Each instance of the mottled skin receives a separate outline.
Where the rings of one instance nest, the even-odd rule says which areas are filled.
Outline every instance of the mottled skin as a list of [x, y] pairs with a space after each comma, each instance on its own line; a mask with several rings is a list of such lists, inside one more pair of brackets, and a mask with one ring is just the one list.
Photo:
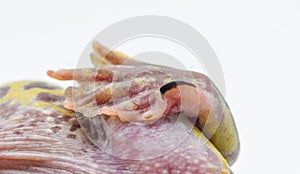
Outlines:
[[[230, 110], [224, 98], [210, 79], [203, 74], [197, 72], [182, 70], [170, 67], [155, 65], [137, 61], [117, 51], [111, 51], [99, 43], [94, 41], [93, 46], [94, 51], [91, 55], [92, 62], [95, 66], [94, 68], [76, 69], [63, 69], [56, 71], [48, 71], [49, 76], [59, 80], [76, 80], [79, 85], [67, 88], [65, 92], [65, 100], [63, 104], [64, 107], [82, 114], [87, 117], [93, 117], [97, 115], [102, 115], [117, 116], [121, 121], [136, 122], [146, 124], [152, 123], [158, 120], [162, 117], [167, 117], [180, 112], [189, 117], [197, 118], [197, 126], [210, 141], [214, 144], [230, 165], [234, 163], [238, 157], [240, 146], [237, 130]], [[170, 86], [174, 82], [173, 87], [161, 93], [162, 87]]]
[[[3, 85], [0, 89], [0, 173], [99, 173], [188, 173], [211, 174], [225, 174], [230, 172], [226, 161], [214, 146], [208, 141], [196, 127], [184, 141], [184, 142], [168, 153], [154, 159], [142, 160], [137, 161], [121, 159], [105, 153], [90, 142], [83, 133], [73, 113], [67, 110], [62, 107], [63, 95], [64, 91], [55, 86], [40, 82], [19, 82]], [[131, 130], [148, 132], [136, 126], [128, 126], [115, 117], [108, 117], [107, 122], [113, 127], [117, 125], [126, 125], [121, 129], [129, 129], [125, 136], [131, 136]], [[161, 119], [153, 128], [158, 134], [168, 130], [168, 125], [172, 125], [170, 119]]]
[[[58, 87], [46, 83], [29, 81], [12, 83], [0, 86], [0, 173], [127, 173], [181, 173], [220, 174], [230, 173], [229, 167], [237, 158], [239, 150], [239, 140], [231, 113], [225, 101], [215, 87], [205, 75], [188, 71], [177, 73], [180, 71], [164, 67], [157, 67], [134, 60], [119, 52], [110, 51], [95, 41], [94, 46], [94, 51], [91, 55], [91, 59], [97, 69], [48, 71], [49, 76], [62, 80], [77, 80], [80, 84], [80, 88], [70, 87], [65, 91]], [[106, 108], [101, 105], [109, 103], [113, 95], [126, 102], [126, 97], [141, 96], [141, 99], [146, 99], [155, 95], [154, 91], [161, 85], [169, 85], [169, 79], [154, 73], [155, 69], [163, 69], [175, 75], [175, 79], [183, 80], [193, 85], [178, 85], [170, 90], [163, 91], [164, 97], [167, 101], [167, 108], [163, 114], [166, 117], [160, 117], [152, 122], [145, 125], [133, 124], [121, 116], [126, 116], [117, 112], [131, 105], [123, 105], [115, 110], [110, 106]], [[187, 132], [180, 127], [173, 127], [178, 115], [178, 103], [185, 100], [188, 104], [186, 110], [182, 110], [185, 119], [178, 121], [181, 125], [192, 127]], [[93, 143], [87, 138], [83, 131], [89, 132], [105, 133], [107, 139], [98, 139], [98, 143]], [[200, 100], [200, 110], [195, 127], [185, 115], [192, 115], [191, 111]], [[103, 110], [94, 117], [88, 117], [92, 107]], [[142, 101], [132, 110], [147, 110], [147, 105]], [[119, 90], [112, 92], [108, 84], [112, 82], [113, 77], [113, 82], [117, 82]], [[99, 126], [98, 118], [108, 126], [101, 129], [91, 129], [94, 125]], [[94, 144], [109, 144], [109, 148], [104, 151]], [[141, 114], [127, 114], [127, 119], [134, 119]], [[129, 93], [122, 93], [122, 85], [129, 88]], [[149, 116], [142, 119], [156, 118], [150, 116], [162, 114], [152, 112]], [[193, 78], [186, 77], [185, 73], [192, 74]], [[172, 148], [165, 148], [165, 144], [170, 144]], [[150, 67], [148, 74], [142, 72]], [[81, 108], [77, 110], [76, 106], [77, 102]], [[91, 103], [92, 99], [96, 99], [96, 103]], [[122, 135], [122, 139], [113, 134]], [[81, 128], [78, 121], [85, 126]], [[88, 122], [81, 120], [94, 119]], [[130, 78], [135, 82], [132, 86]], [[194, 86], [201, 90], [195, 91]], [[96, 86], [92, 83], [99, 81]], [[161, 107], [163, 102], [156, 106]], [[74, 111], [80, 112], [75, 115]], [[131, 85], [127, 85], [128, 80]]]

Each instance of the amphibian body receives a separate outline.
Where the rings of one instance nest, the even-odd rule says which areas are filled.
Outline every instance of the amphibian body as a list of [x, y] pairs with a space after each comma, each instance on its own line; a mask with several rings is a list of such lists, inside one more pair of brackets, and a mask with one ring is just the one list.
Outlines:
[[[118, 52], [109, 52], [107, 48], [95, 42], [94, 51], [91, 55], [95, 68], [52, 71], [48, 71], [48, 75], [60, 80], [76, 80], [80, 86], [70, 87], [64, 90], [56, 86], [41, 82], [26, 81], [7, 84], [0, 87], [0, 172], [5, 173], [24, 173], [29, 172], [52, 173], [171, 173], [180, 173], [184, 172], [209, 174], [230, 173], [229, 166], [237, 159], [239, 148], [239, 141], [235, 126], [229, 109], [225, 101], [218, 91], [206, 76], [198, 73], [181, 71], [171, 68], [157, 66], [135, 61]], [[107, 153], [96, 146], [86, 137], [77, 120], [75, 112], [87, 117], [104, 117], [108, 125], [117, 133], [137, 141], [150, 141], [154, 131], [156, 135], [162, 135], [169, 131], [174, 125], [173, 115], [180, 113], [198, 119], [191, 132], [184, 141], [169, 152], [153, 159], [135, 160], [127, 160]], [[116, 149], [127, 148], [122, 144], [113, 144]], [[179, 135], [181, 130], [172, 129], [172, 135]], [[126, 150], [120, 152], [125, 154]], [[127, 142], [129, 147], [131, 142]], [[150, 147], [154, 149], [159, 147]]]

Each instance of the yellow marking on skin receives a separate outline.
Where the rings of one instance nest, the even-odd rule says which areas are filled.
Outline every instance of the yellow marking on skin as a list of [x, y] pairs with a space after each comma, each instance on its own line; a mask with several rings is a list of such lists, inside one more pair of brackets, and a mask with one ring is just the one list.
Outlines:
[[24, 118], [24, 116], [17, 116], [11, 119], [14, 121], [18, 121]]
[[[0, 103], [4, 103], [5, 102], [10, 101], [10, 104], [14, 104], [18, 103], [22, 105], [20, 106], [27, 107], [33, 107], [38, 108], [49, 107], [61, 113], [71, 117], [75, 117], [74, 113], [66, 109], [59, 107], [55, 104], [41, 101], [37, 101], [35, 100], [38, 94], [43, 93], [54, 94], [52, 95], [63, 96], [64, 94], [64, 90], [62, 89], [54, 89], [52, 90], [40, 88], [33, 88], [25, 90], [24, 91], [24, 86], [29, 85], [29, 84], [39, 82], [37, 81], [23, 81], [19, 82], [11, 83], [3, 85], [5, 87], [10, 87], [9, 91], [4, 97], [0, 99]], [[22, 118], [16, 117], [12, 119], [16, 121], [17, 121]], [[53, 86], [51, 85], [49, 84], [49, 86]]]
[[198, 138], [202, 140], [203, 139], [204, 139], [208, 142], [205, 143], [207, 144], [209, 148], [213, 150], [216, 155], [217, 153], [218, 158], [221, 160], [222, 164], [225, 169], [222, 170], [222, 174], [225, 173], [223, 174], [228, 174], [231, 172], [228, 169], [228, 164], [226, 160], [215, 146], [208, 140], [207, 139], [204, 135], [198, 128], [194, 127], [193, 127], [192, 131]]
[[165, 78], [163, 82], [166, 84], [169, 83], [173, 81], [173, 79], [169, 78], [166, 79]]
[[136, 78], [135, 81], [141, 86], [148, 84], [150, 82], [154, 82], [156, 79], [152, 77], [148, 78], [143, 77], [141, 78]]
[[35, 81], [24, 81], [20, 82], [17, 82], [5, 85], [3, 86], [8, 87], [10, 87], [9, 93], [4, 96], [4, 97], [0, 99], [0, 103], [2, 103], [10, 100], [15, 103], [16, 102], [20, 103], [23, 106], [25, 106], [33, 102], [37, 95], [42, 92], [51, 94], [56, 95], [62, 96], [64, 93], [65, 92], [61, 89], [57, 89], [51, 90], [39, 88], [33, 88], [26, 90], [24, 90], [24, 86], [34, 82]]
[[104, 59], [105, 58], [101, 59], [97, 57], [91, 56], [91, 61], [95, 64], [99, 66], [101, 66], [109, 64], [109, 62], [108, 62]]
[[57, 105], [50, 103], [39, 101], [40, 102], [36, 102], [31, 106], [38, 108], [45, 107], [49, 107], [56, 110], [57, 111], [58, 111], [63, 114], [71, 117], [75, 117], [75, 114], [72, 112], [66, 109], [58, 107]]
[[121, 57], [125, 59], [128, 59], [129, 57], [123, 53], [118, 51], [112, 51], [119, 57]]
[[228, 169], [224, 169], [220, 171], [221, 173], [222, 174], [230, 174], [230, 171]]
[[[14, 105], [18, 103], [14, 100], [13, 100], [9, 103], [12, 105]], [[0, 103], [1, 103], [1, 102], [0, 101]]]
[[[233, 153], [239, 148], [239, 140], [237, 132], [236, 134], [236, 129], [234, 123], [234, 122], [232, 119], [231, 113], [228, 107], [227, 106], [224, 108], [224, 112], [223, 119], [216, 131], [212, 136], [211, 139], [213, 143], [217, 146], [220, 152], [226, 157]], [[231, 157], [229, 157], [229, 160], [231, 160]]]
[[135, 80], [140, 86], [144, 84], [145, 82], [145, 78], [136, 78]]
[[100, 60], [96, 63], [98, 63], [98, 65], [107, 65], [108, 63], [104, 60]]

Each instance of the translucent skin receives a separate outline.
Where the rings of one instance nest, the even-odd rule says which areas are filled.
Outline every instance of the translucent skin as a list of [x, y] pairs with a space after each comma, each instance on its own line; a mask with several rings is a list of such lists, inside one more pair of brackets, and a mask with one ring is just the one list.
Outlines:
[[[65, 100], [63, 104], [64, 107], [82, 114], [87, 117], [92, 117], [99, 115], [117, 116], [121, 121], [148, 124], [155, 122], [163, 117], [167, 117], [180, 112], [189, 117], [197, 118], [197, 126], [203, 133], [216, 147], [231, 166], [238, 157], [240, 146], [237, 130], [230, 110], [224, 98], [210, 79], [201, 73], [176, 69], [171, 67], [160, 66], [136, 61], [119, 52], [109, 50], [100, 44], [96, 42], [93, 45], [94, 51], [91, 55], [91, 59], [95, 67], [83, 69], [63, 69], [56, 71], [48, 70], [48, 75], [53, 78], [60, 80], [75, 80], [80, 85], [67, 88], [65, 92]], [[165, 86], [167, 90], [161, 91]]]
[[[100, 173], [182, 173], [186, 172], [204, 174], [225, 174], [230, 172], [226, 161], [219, 152], [202, 134], [196, 127], [183, 142], [173, 150], [161, 156], [154, 159], [142, 160], [137, 161], [121, 159], [103, 152], [103, 151], [92, 144], [83, 133], [79, 125], [72, 112], [63, 108], [62, 105], [64, 91], [58, 87], [48, 84], [40, 82], [17, 82], [0, 86], [0, 173]], [[168, 118], [162, 119], [150, 128], [143, 128], [120, 121], [117, 117], [107, 117], [107, 123], [117, 131], [124, 128], [127, 136], [134, 137], [141, 140], [149, 138], [146, 136], [135, 136], [135, 132], [139, 131], [146, 135], [150, 129], [154, 130], [158, 135], [163, 133], [168, 130], [172, 123]]]

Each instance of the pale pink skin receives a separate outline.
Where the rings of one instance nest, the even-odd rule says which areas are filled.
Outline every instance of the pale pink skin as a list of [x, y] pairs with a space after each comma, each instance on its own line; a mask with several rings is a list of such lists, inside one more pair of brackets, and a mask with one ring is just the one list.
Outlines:
[[[171, 115], [177, 113], [181, 108], [177, 108], [180, 102], [187, 101], [187, 105], [200, 101], [199, 105], [192, 105], [196, 107], [201, 106], [200, 115], [208, 109], [217, 112], [213, 115], [217, 118], [221, 118], [220, 111], [219, 98], [215, 89], [211, 88], [209, 79], [202, 74], [191, 72], [185, 72], [163, 67], [157, 69], [140, 62], [132, 60], [116, 52], [112, 52], [95, 41], [93, 45], [94, 51], [91, 56], [93, 62], [98, 69], [48, 71], [49, 76], [62, 80], [77, 80], [80, 84], [79, 88], [69, 87], [65, 93], [65, 102], [63, 97], [45, 93], [38, 95], [30, 104], [21, 106], [17, 101], [8, 101], [0, 103], [0, 173], [127, 173], [192, 173], [207, 174], [230, 173], [225, 159], [201, 133], [191, 132], [171, 149], [168, 149], [160, 155], [156, 155], [171, 138], [180, 139], [183, 131], [179, 129], [174, 129], [174, 119]], [[67, 108], [82, 113], [86, 116], [94, 116], [98, 114], [105, 114], [110, 116], [101, 116], [113, 131], [130, 140], [124, 141], [108, 133], [107, 137], [111, 142], [110, 150], [114, 152], [115, 157], [103, 151], [88, 139], [76, 119], [66, 116], [62, 105]], [[193, 83], [200, 91], [194, 101], [190, 96], [194, 96], [195, 87], [190, 94], [190, 86], [182, 86], [178, 88], [184, 93], [189, 95], [176, 96], [171, 90], [166, 93], [163, 99], [156, 93], [161, 85], [165, 84], [165, 78], [170, 76], [175, 80], [183, 80]], [[117, 87], [124, 86], [132, 92], [127, 99], [128, 93], [119, 93], [115, 91], [113, 98], [122, 100], [115, 100], [113, 104], [109, 104], [110, 97], [108, 91], [100, 91], [112, 83], [117, 83]], [[155, 77], [154, 83], [146, 84], [147, 91], [131, 81], [137, 79], [137, 75], [149, 78]], [[153, 101], [159, 101], [157, 107], [150, 108], [151, 113], [154, 123], [150, 122], [144, 111], [148, 109], [147, 100], [151, 96]], [[138, 97], [139, 104], [137, 109], [138, 113], [132, 112], [125, 114], [133, 102], [137, 102], [134, 96]], [[151, 157], [154, 153], [155, 158], [139, 160], [128, 160], [133, 159], [146, 151]], [[53, 89], [42, 82], [37, 84], [30, 84], [28, 88], [41, 88], [51, 90]], [[147, 124], [142, 126], [130, 123], [137, 116], [141, 116], [138, 122], [146, 121]], [[9, 89], [0, 87], [0, 99], [6, 95]], [[35, 102], [43, 101], [46, 106], [34, 107]], [[143, 74], [146, 65], [149, 69], [149, 76]], [[164, 73], [152, 74], [155, 70], [161, 69]], [[123, 64], [137, 66], [129, 70], [125, 65]], [[73, 74], [74, 71], [79, 72], [77, 76]], [[125, 101], [125, 105], [117, 105]], [[187, 110], [188, 115], [194, 115]], [[130, 159], [119, 158], [125, 156]], [[122, 88], [116, 91], [125, 91]], [[125, 82], [130, 82], [129, 87]], [[92, 82], [96, 82], [96, 88]], [[91, 104], [87, 110], [87, 104]], [[57, 107], [47, 107], [51, 105]], [[92, 89], [101, 89], [95, 91]]]
[[[150, 124], [155, 122], [164, 117], [167, 117], [180, 112], [189, 117], [197, 118], [197, 126], [204, 134], [220, 151], [230, 165], [236, 161], [239, 151], [239, 143], [237, 131], [231, 114], [228, 105], [216, 87], [208, 77], [202, 74], [197, 72], [181, 70], [173, 68], [145, 63], [134, 60], [116, 51], [111, 51], [99, 43], [94, 42], [91, 57], [92, 62], [95, 66], [94, 68], [78, 69], [64, 69], [56, 71], [49, 70], [47, 74], [51, 77], [60, 80], [75, 80], [80, 85], [67, 88], [65, 92], [65, 100], [62, 105], [68, 109], [81, 113], [87, 117], [93, 117], [97, 115], [105, 115], [117, 117], [122, 121], [144, 124]], [[182, 84], [172, 86], [176, 87], [163, 92], [159, 91], [165, 86], [174, 82], [185, 82]]]
[[[16, 102], [13, 105], [7, 102], [0, 105], [0, 173], [25, 173], [29, 172], [36, 173], [132, 173], [181, 173], [186, 172], [204, 174], [209, 174], [228, 173], [227, 167], [218, 151], [213, 149], [207, 144], [203, 144], [196, 135], [190, 134], [184, 142], [171, 151], [161, 156], [154, 159], [144, 160], [126, 160], [107, 154], [91, 143], [83, 133], [76, 119], [68, 116], [50, 107], [35, 108], [30, 105], [22, 106]], [[129, 123], [122, 122], [116, 117], [107, 117], [107, 123], [117, 131], [125, 132], [125, 136], [135, 138], [141, 140], [150, 138], [147, 136], [140, 136], [148, 134], [148, 129], [133, 125], [125, 125]], [[167, 118], [161, 120], [149, 129], [155, 130], [156, 134], [162, 134], [172, 126], [171, 122]], [[63, 98], [45, 95], [32, 102], [42, 101], [61, 106]], [[6, 95], [4, 89], [0, 89], [0, 98]], [[157, 148], [160, 148], [158, 144]]]
[[[123, 121], [146, 123], [153, 122], [164, 116], [168, 116], [183, 110], [188, 115], [194, 117], [198, 117], [201, 113], [210, 111], [212, 106], [221, 114], [214, 114], [221, 117], [223, 106], [219, 101], [219, 95], [213, 90], [215, 89], [211, 81], [205, 76], [199, 73], [187, 71], [183, 71], [176, 69], [146, 65], [132, 66], [124, 65], [120, 66], [112, 65], [107, 65], [91, 69], [60, 70], [56, 71], [49, 71], [47, 75], [60, 80], [75, 80], [79, 83], [79, 87], [71, 87], [67, 88], [65, 93], [66, 99], [63, 104], [66, 108], [82, 113], [89, 118], [99, 114], [117, 116]], [[185, 81], [193, 84], [196, 86], [190, 86], [185, 84], [177, 85], [177, 89], [171, 89], [166, 92], [171, 94], [162, 96], [160, 89], [162, 86], [167, 84], [172, 81]], [[210, 102], [215, 102], [213, 106]]]

